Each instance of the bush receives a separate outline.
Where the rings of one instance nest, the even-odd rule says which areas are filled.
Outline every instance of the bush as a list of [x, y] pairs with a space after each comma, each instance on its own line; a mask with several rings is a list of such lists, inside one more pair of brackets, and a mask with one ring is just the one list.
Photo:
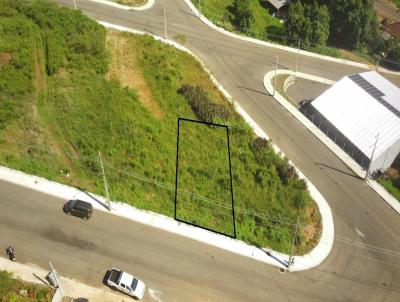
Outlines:
[[59, 68], [63, 66], [63, 63], [65, 59], [65, 44], [62, 36], [55, 32], [49, 32], [46, 36], [46, 43], [45, 47], [46, 53], [46, 70], [49, 76], [57, 72]]
[[400, 189], [400, 176], [398, 176], [394, 181], [393, 183], [395, 187], [398, 187], [396, 188]]
[[207, 122], [213, 122], [217, 119], [224, 121], [228, 121], [233, 115], [231, 111], [225, 106], [215, 103], [210, 100], [207, 92], [200, 86], [183, 85], [179, 90], [179, 91], [186, 99], [189, 103], [193, 111], [200, 120]]

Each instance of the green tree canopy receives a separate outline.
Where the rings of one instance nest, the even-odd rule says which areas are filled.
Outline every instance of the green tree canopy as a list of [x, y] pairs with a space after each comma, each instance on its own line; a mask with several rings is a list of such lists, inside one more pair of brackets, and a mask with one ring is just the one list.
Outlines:
[[286, 30], [290, 37], [301, 40], [303, 47], [308, 48], [312, 45], [313, 46], [325, 45], [329, 35], [329, 25], [330, 21], [328, 8], [324, 5], [320, 5], [315, 1], [309, 4], [298, 1], [290, 5], [288, 13], [288, 20], [286, 23]]
[[373, 45], [373, 41], [377, 38], [378, 34], [379, 24], [376, 16], [374, 10], [373, 0], [300, 0], [306, 3], [312, 5], [313, 2], [318, 2], [319, 5], [326, 5], [328, 9], [330, 17], [330, 32], [329, 39], [333, 44], [342, 46], [353, 49], [357, 48], [361, 48], [367, 45]]
[[250, 0], [234, 0], [233, 5], [233, 10], [235, 17], [235, 23], [238, 28], [244, 32], [248, 32], [251, 26], [254, 22], [254, 17], [250, 8]]

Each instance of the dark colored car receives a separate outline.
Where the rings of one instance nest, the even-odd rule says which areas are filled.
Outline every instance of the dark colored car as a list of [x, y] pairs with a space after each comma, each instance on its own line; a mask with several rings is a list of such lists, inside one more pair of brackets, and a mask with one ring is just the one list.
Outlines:
[[79, 217], [85, 220], [89, 219], [91, 216], [93, 211], [93, 207], [90, 203], [80, 200], [69, 200], [64, 206], [64, 212], [69, 215], [73, 215], [74, 216]]

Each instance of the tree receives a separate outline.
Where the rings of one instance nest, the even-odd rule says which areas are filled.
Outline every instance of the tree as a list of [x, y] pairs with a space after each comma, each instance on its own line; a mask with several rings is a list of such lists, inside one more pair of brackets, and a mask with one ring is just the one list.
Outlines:
[[233, 6], [233, 10], [235, 18], [235, 23], [238, 29], [244, 32], [248, 32], [250, 30], [251, 26], [254, 22], [254, 17], [251, 10], [250, 5], [250, 0], [234, 0]]
[[329, 35], [329, 28], [330, 18], [328, 9], [326, 5], [322, 5], [318, 6], [317, 2], [315, 0], [312, 5], [310, 17], [312, 21], [312, 28], [313, 32], [312, 36], [312, 40], [317, 46], [326, 45]]
[[390, 38], [386, 43], [387, 55], [386, 59], [387, 58], [386, 62], [384, 62], [386, 66], [397, 70], [400, 70], [400, 42], [393, 38]]
[[313, 1], [311, 4], [303, 3], [300, 0], [290, 5], [288, 13], [288, 20], [286, 23], [286, 29], [289, 36], [296, 39], [301, 39], [303, 47], [308, 48], [312, 45], [315, 46], [325, 45], [329, 35], [329, 23], [330, 21], [328, 8], [324, 5], [319, 6], [317, 2]]
[[331, 39], [337, 43], [334, 44], [340, 44], [347, 47], [353, 48], [361, 48], [367, 45], [376, 35], [378, 28], [377, 18], [374, 11], [373, 0], [334, 0], [330, 1], [320, 0], [320, 2], [330, 3], [328, 5], [331, 17], [330, 27], [331, 31], [330, 30]]

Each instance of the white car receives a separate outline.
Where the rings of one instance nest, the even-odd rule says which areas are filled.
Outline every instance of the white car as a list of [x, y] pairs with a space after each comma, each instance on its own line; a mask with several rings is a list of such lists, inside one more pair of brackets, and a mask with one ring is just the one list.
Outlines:
[[145, 284], [140, 280], [135, 277], [134, 276], [122, 271], [115, 268], [112, 268], [106, 282], [111, 288], [120, 290], [120, 291], [138, 299], [142, 299], [145, 293]]

